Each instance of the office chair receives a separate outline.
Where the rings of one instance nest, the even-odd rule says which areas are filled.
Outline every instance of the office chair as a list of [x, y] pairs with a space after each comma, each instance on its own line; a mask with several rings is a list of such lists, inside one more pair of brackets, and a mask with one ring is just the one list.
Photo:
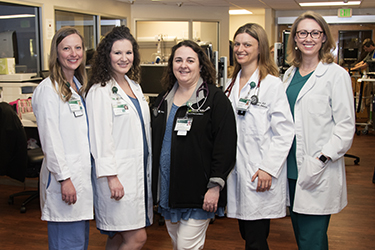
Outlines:
[[344, 157], [352, 158], [356, 159], [354, 161], [355, 165], [358, 165], [359, 164], [360, 158], [357, 156], [349, 154], [345, 154]]
[[[20, 120], [13, 107], [7, 103], [3, 102], [0, 105], [0, 175], [6, 175], [19, 181], [24, 182], [26, 177], [31, 178], [38, 177], [38, 189], [39, 189], [39, 174], [43, 158], [44, 158], [42, 150], [39, 148], [27, 150], [27, 139], [25, 131]], [[31, 195], [22, 203], [20, 211], [22, 213], [26, 213], [26, 205], [31, 201], [39, 197], [39, 190], [32, 190], [33, 191], [25, 191], [10, 195], [8, 201], [9, 205], [14, 203], [14, 197], [25, 195]]]

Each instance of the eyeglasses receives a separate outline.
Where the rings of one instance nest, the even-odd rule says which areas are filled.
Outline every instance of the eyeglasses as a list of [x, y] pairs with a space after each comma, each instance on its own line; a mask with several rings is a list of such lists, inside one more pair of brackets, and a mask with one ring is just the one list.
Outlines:
[[297, 34], [298, 38], [303, 39], [308, 37], [309, 34], [313, 39], [318, 39], [320, 38], [322, 33], [323, 33], [323, 31], [315, 30], [311, 30], [313, 31], [309, 32], [305, 30], [301, 30], [297, 32]]

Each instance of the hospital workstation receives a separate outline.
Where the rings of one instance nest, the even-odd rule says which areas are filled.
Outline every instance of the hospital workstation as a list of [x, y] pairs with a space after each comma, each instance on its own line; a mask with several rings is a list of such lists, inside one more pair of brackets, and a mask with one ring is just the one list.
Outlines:
[[[36, 121], [31, 104], [33, 92], [40, 82], [49, 76], [48, 63], [51, 41], [56, 31], [65, 26], [75, 27], [84, 37], [86, 60], [86, 69], [89, 77], [92, 59], [99, 42], [114, 27], [124, 25], [128, 27], [138, 43], [141, 60], [141, 77], [140, 84], [147, 101], [151, 104], [162, 90], [161, 79], [171, 53], [171, 48], [179, 42], [188, 39], [197, 42], [207, 54], [216, 71], [217, 77], [216, 85], [224, 91], [233, 70], [233, 36], [238, 27], [246, 23], [256, 23], [262, 26], [267, 33], [269, 44], [274, 46], [274, 58], [281, 77], [290, 66], [287, 61], [287, 43], [294, 20], [305, 11], [312, 10], [322, 15], [328, 24], [336, 44], [335, 62], [348, 70], [352, 80], [353, 98], [356, 120], [356, 130], [352, 147], [345, 157], [349, 205], [341, 212], [332, 216], [328, 233], [330, 249], [371, 249], [375, 235], [375, 156], [372, 151], [375, 146], [374, 119], [373, 111], [375, 107], [375, 52], [364, 49], [364, 41], [375, 40], [375, 2], [370, 0], [356, 1], [325, 1], [318, 6], [318, 1], [311, 0], [311, 5], [305, 5], [309, 0], [266, 0], [258, 1], [236, 0], [228, 2], [200, 0], [195, 1], [173, 0], [80, 0], [76, 1], [38, 0], [0, 0], [0, 102], [9, 103], [19, 118], [13, 131], [0, 131], [1, 155], [5, 160], [7, 155], [17, 155], [10, 163], [1, 163], [0, 229], [1, 249], [48, 249], [47, 226], [40, 218], [38, 176], [43, 156], [41, 151]], [[237, 220], [226, 218], [216, 218], [208, 228], [205, 249], [243, 249], [244, 245], [238, 230]], [[270, 234], [268, 238], [270, 249], [297, 249], [289, 216], [271, 221]], [[147, 228], [148, 239], [143, 249], [173, 249], [162, 219], [156, 214], [153, 225]], [[90, 241], [88, 249], [105, 249], [105, 237], [98, 232], [94, 222], [90, 222]], [[373, 62], [367, 60], [367, 67], [351, 70], [370, 53], [374, 54]], [[26, 150], [8, 152], [16, 137]], [[5, 112], [2, 104], [0, 126], [5, 129]]]

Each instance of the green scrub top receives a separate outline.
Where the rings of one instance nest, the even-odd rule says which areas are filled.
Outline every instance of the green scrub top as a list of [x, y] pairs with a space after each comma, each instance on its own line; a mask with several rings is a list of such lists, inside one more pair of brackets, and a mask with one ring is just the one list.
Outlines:
[[[291, 82], [286, 91], [287, 97], [289, 102], [290, 108], [293, 118], [294, 120], [294, 110], [296, 101], [299, 93], [302, 88], [314, 71], [303, 77], [300, 75], [299, 68], [297, 68], [295, 73], [291, 81]], [[287, 158], [287, 175], [288, 179], [292, 179], [297, 180], [298, 174], [297, 164], [296, 159], [296, 141], [295, 136], [293, 142]]]

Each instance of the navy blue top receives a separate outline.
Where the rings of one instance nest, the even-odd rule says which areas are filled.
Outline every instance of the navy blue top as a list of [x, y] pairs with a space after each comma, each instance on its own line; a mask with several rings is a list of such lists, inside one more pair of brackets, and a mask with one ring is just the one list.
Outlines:
[[[174, 120], [176, 112], [179, 107], [172, 103], [172, 106], [167, 122], [161, 150], [160, 161], [160, 200], [158, 212], [167, 220], [171, 220], [171, 222], [175, 223], [181, 220], [187, 220], [191, 218], [198, 220], [205, 220], [209, 219], [214, 218], [215, 214], [214, 212], [208, 212], [200, 208], [179, 208], [175, 209], [169, 207], [169, 197], [170, 175], [170, 163], [171, 141], [173, 129]], [[216, 213], [220, 216], [224, 216], [224, 208], [220, 207]]]

